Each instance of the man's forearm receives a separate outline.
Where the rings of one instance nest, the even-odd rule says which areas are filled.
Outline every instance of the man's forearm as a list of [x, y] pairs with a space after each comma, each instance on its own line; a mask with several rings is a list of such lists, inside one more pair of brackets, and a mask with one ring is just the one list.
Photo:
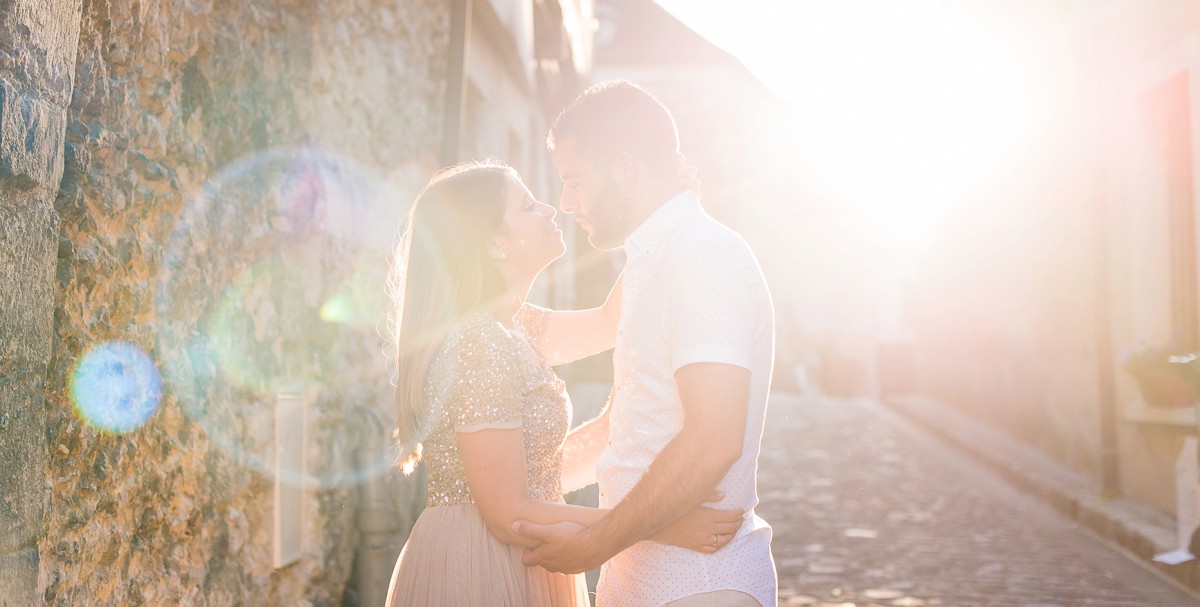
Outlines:
[[620, 503], [615, 506], [612, 512], [586, 531], [601, 552], [597, 557], [606, 560], [636, 542], [647, 539], [702, 502], [718, 484], [735, 461], [712, 449], [708, 439], [680, 432], [660, 453], [641, 480]]

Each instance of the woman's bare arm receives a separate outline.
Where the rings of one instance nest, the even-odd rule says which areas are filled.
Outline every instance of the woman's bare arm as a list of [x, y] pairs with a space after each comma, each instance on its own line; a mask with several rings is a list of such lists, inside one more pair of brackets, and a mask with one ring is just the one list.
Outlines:
[[596, 467], [607, 445], [609, 432], [609, 412], [615, 388], [600, 414], [595, 418], [577, 427], [568, 434], [563, 446], [562, 487], [564, 494], [577, 490], [596, 483]]
[[613, 348], [621, 309], [622, 278], [618, 277], [604, 304], [599, 307], [584, 310], [558, 311], [551, 312], [548, 322], [535, 338], [538, 348], [549, 364], [554, 366], [575, 361]]
[[511, 429], [487, 429], [470, 432], [457, 432], [456, 437], [473, 498], [489, 531], [499, 540], [508, 544], [529, 545], [529, 540], [513, 533], [512, 524], [514, 520], [529, 520], [549, 524], [567, 521], [589, 527], [606, 513], [597, 509], [531, 499], [528, 491], [526, 458], [521, 428]]

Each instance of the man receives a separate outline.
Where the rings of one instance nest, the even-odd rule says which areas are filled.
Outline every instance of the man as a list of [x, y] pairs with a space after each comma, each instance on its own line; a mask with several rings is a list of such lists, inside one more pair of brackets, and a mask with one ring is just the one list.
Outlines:
[[[573, 214], [593, 245], [604, 250], [624, 245], [626, 256], [621, 315], [614, 354], [614, 390], [605, 413], [575, 432], [608, 443], [596, 466], [601, 506], [613, 511], [590, 528], [569, 524], [542, 526], [519, 520], [513, 530], [544, 543], [526, 554], [525, 563], [563, 572], [583, 572], [604, 563], [597, 591], [598, 606], [721, 605], [772, 607], [776, 604], [776, 575], [770, 551], [771, 528], [752, 511], [758, 503], [755, 480], [774, 350], [772, 305], [762, 272], [743, 239], [705, 214], [695, 193], [680, 186], [678, 138], [673, 118], [658, 100], [630, 82], [612, 82], [588, 89], [560, 114], [547, 139], [564, 186], [561, 202], [562, 211]], [[737, 533], [713, 536], [713, 553], [697, 552], [644, 540], [712, 495], [714, 488], [725, 496], [711, 507], [747, 511]]]

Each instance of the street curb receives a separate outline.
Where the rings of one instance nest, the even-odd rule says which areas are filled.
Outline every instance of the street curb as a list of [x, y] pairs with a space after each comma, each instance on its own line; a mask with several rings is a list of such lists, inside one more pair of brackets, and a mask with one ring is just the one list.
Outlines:
[[990, 427], [934, 399], [918, 396], [889, 395], [881, 400], [891, 409], [977, 459], [1012, 484], [1042, 500], [1083, 526], [1124, 549], [1148, 567], [1172, 579], [1195, 593], [1200, 592], [1200, 565], [1196, 560], [1173, 566], [1153, 561], [1154, 555], [1175, 549], [1175, 519], [1145, 505], [1126, 498], [1102, 498], [1100, 485], [1030, 446], [995, 428]]

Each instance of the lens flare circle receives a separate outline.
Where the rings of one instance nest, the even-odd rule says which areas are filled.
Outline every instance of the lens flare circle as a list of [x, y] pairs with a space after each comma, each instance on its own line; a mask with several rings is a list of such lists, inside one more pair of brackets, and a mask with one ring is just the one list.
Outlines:
[[[163, 374], [185, 415], [201, 426], [211, 443], [243, 466], [290, 484], [349, 485], [388, 474], [390, 461], [350, 461], [362, 441], [344, 411], [319, 398], [311, 404], [311, 442], [337, 443], [334, 457], [302, 472], [277, 466], [271, 430], [277, 423], [273, 407], [279, 394], [313, 389], [315, 394], [346, 394], [350, 381], [337, 367], [342, 350], [356, 346], [364, 330], [373, 331], [387, 303], [381, 289], [386, 277], [386, 256], [405, 208], [395, 201], [411, 198], [394, 189], [397, 183], [335, 150], [308, 145], [260, 150], [222, 167], [189, 190], [166, 246], [157, 281], [156, 309], [165, 327], [159, 334]], [[345, 398], [347, 402], [371, 402], [379, 400], [372, 394]]]
[[73, 404], [80, 417], [92, 426], [105, 431], [121, 434], [141, 428], [157, 412], [162, 396], [162, 381], [154, 361], [136, 345], [121, 341], [113, 341], [93, 346], [76, 361], [70, 380], [70, 393]]

